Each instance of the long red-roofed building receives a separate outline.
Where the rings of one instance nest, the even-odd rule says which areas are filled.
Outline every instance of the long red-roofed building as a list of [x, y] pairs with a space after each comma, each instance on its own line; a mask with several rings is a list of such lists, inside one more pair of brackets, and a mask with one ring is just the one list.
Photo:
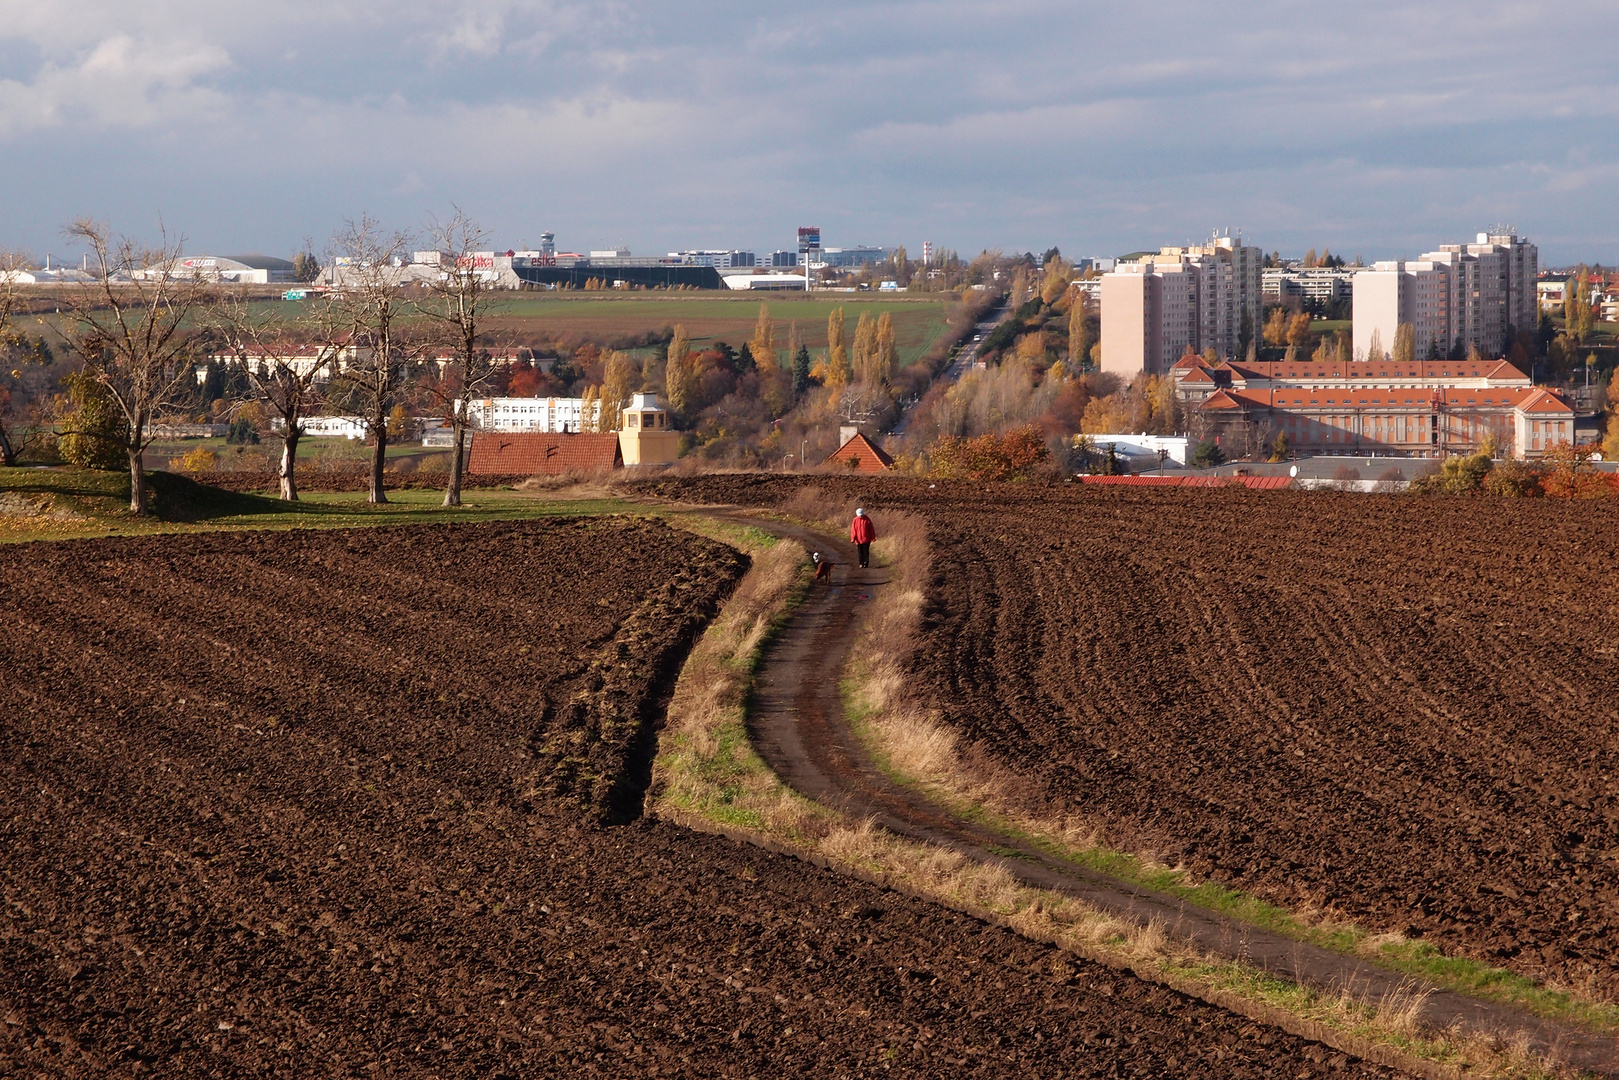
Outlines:
[[470, 473], [513, 475], [549, 475], [606, 471], [621, 466], [622, 460], [618, 432], [561, 434], [553, 433], [511, 433], [480, 431], [474, 435], [467, 468]]
[[1210, 364], [1189, 354], [1172, 368], [1178, 395], [1230, 453], [1245, 453], [1269, 448], [1281, 433], [1292, 450], [1302, 452], [1426, 456], [1473, 452], [1491, 437], [1501, 453], [1521, 458], [1537, 458], [1574, 439], [1574, 410], [1555, 393], [1532, 385], [1530, 378], [1506, 360], [1345, 362], [1283, 361]]

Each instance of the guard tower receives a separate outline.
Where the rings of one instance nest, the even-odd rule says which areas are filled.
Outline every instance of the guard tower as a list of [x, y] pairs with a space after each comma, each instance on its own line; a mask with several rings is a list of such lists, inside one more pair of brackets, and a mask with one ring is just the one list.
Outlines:
[[618, 433], [623, 463], [626, 467], [668, 465], [677, 461], [679, 449], [679, 433], [672, 429], [670, 413], [660, 406], [656, 393], [635, 393], [629, 406], [624, 409], [621, 429]]

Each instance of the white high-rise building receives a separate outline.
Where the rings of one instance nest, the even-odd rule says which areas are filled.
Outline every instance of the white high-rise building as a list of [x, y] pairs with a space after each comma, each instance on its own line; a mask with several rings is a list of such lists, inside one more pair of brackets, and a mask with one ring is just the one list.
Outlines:
[[1211, 347], [1223, 359], [1238, 358], [1246, 342], [1259, 334], [1262, 310], [1261, 251], [1229, 236], [1217, 236], [1200, 245], [1162, 248], [1159, 253], [1133, 262], [1121, 262], [1101, 278], [1101, 326], [1102, 370], [1130, 379], [1142, 373], [1160, 375], [1168, 371], [1188, 349], [1199, 353]]
[[1415, 261], [1381, 262], [1355, 276], [1353, 296], [1354, 347], [1357, 358], [1380, 359], [1367, 355], [1375, 332], [1383, 354], [1392, 354], [1400, 324], [1412, 325], [1415, 359], [1461, 355], [1474, 348], [1488, 357], [1499, 357], [1509, 349], [1514, 332], [1533, 330], [1538, 318], [1535, 283], [1538, 272], [1538, 249], [1511, 229], [1478, 234], [1476, 244], [1447, 244]]

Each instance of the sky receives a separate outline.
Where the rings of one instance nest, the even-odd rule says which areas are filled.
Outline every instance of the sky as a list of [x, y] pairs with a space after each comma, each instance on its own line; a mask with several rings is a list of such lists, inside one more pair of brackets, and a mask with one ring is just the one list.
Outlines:
[[1409, 256], [1509, 223], [1540, 246], [1542, 264], [1619, 260], [1619, 3], [1575, 0], [1554, 3], [1211, 0], [884, 3], [644, 2], [537, 0], [285, 0], [253, 5], [185, 0], [0, 0], [0, 247], [75, 257], [62, 226], [88, 215], [142, 240], [182, 234], [192, 254], [321, 252], [344, 220], [366, 213], [409, 233], [462, 208], [503, 248], [532, 245], [549, 229], [562, 250], [793, 247], [797, 225], [820, 225], [825, 245], [937, 246], [1106, 256], [1240, 229], [1245, 241], [1296, 256], [1311, 247], [1369, 259]]

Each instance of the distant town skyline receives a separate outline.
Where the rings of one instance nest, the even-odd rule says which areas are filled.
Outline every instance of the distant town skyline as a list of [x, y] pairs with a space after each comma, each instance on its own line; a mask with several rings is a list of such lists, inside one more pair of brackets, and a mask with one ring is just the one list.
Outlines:
[[509, 0], [409, 2], [362, 8], [294, 0], [258, 10], [184, 0], [34, 4], [0, 0], [0, 245], [74, 258], [61, 226], [89, 214], [135, 236], [155, 237], [159, 219], [201, 253], [292, 255], [308, 236], [318, 252], [345, 217], [368, 213], [408, 230], [459, 204], [505, 248], [551, 232], [574, 251], [626, 243], [639, 254], [694, 248], [789, 248], [797, 225], [819, 224], [829, 245], [904, 245], [916, 256], [924, 239], [969, 256], [984, 247], [1100, 256], [1197, 241], [1229, 226], [1269, 252], [1328, 248], [1349, 258], [1400, 258], [1501, 222], [1535, 238], [1545, 265], [1619, 261], [1619, 211], [1606, 193], [1619, 176], [1615, 123], [1619, 10], [1604, 3], [1364, 3], [1345, 10], [1264, 1], [1235, 8], [1182, 3], [1130, 9], [1075, 2], [832, 4], [778, 11], [733, 2], [659, 6]]

